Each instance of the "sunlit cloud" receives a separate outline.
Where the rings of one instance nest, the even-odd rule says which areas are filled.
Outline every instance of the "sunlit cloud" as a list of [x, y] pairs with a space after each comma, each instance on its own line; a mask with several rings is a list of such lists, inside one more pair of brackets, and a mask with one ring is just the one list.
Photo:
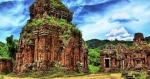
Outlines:
[[116, 22], [125, 23], [133, 21], [138, 21], [138, 19], [137, 19], [134, 17], [133, 17], [126, 13], [117, 13], [115, 14], [109, 18], [109, 21], [112, 22]]
[[132, 40], [133, 39], [133, 35], [128, 33], [128, 31], [123, 27], [122, 27], [118, 29], [113, 29], [107, 34], [104, 36], [108, 37], [109, 40], [116, 40], [114, 39], [123, 40]]

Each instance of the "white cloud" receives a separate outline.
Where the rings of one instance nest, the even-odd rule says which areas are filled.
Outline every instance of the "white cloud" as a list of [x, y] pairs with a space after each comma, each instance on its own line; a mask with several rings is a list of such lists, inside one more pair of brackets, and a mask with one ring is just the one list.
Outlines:
[[[89, 40], [95, 38], [101, 39], [105, 39], [106, 37], [105, 38], [105, 33], [108, 33], [111, 29], [116, 28], [118, 28], [119, 27], [117, 22], [109, 23], [108, 20], [109, 16], [102, 17], [101, 15], [96, 14], [94, 15], [88, 16], [88, 15], [84, 17], [87, 17], [83, 19], [83, 22], [86, 22], [83, 24], [79, 24], [78, 26], [79, 28], [82, 32], [84, 40]], [[94, 18], [95, 16], [95, 20]]]
[[109, 33], [104, 36], [107, 36], [109, 40], [116, 40], [114, 39], [123, 40], [132, 40], [133, 39], [133, 35], [128, 33], [126, 29], [123, 27], [119, 28], [121, 29], [112, 29], [110, 33]]
[[125, 23], [133, 21], [139, 21], [127, 13], [123, 12], [119, 12], [121, 13], [116, 13], [111, 16], [109, 20], [111, 22], [117, 22], [117, 21], [121, 23]]
[[125, 29], [126, 28], [122, 27], [119, 29], [112, 29], [110, 33], [105, 35], [108, 37], [111, 36], [115, 36], [121, 33], [121, 34], [125, 34], [123, 35], [125, 36], [129, 35]]

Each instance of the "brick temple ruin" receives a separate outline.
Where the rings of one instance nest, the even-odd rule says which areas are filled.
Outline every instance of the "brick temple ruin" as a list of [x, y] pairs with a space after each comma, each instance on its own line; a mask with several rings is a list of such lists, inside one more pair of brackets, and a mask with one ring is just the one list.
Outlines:
[[8, 73], [12, 71], [12, 60], [11, 59], [1, 58], [0, 59], [0, 73]]
[[134, 36], [133, 42], [131, 47], [129, 48], [128, 49], [125, 45], [121, 44], [117, 44], [116, 46], [110, 45], [106, 45], [103, 49], [103, 50], [100, 54], [101, 65], [100, 72], [115, 72], [119, 70], [126, 70], [124, 71], [133, 70], [141, 70], [141, 69], [145, 70], [149, 70], [150, 68], [150, 48], [146, 42], [144, 41], [144, 37], [142, 33], [136, 33]]
[[23, 73], [33, 71], [31, 70], [38, 71], [51, 71], [53, 67], [57, 67], [56, 66], [69, 71], [75, 71], [80, 68], [77, 67], [80, 67], [83, 71], [84, 72], [88, 72], [88, 50], [85, 46], [85, 43], [82, 37], [82, 35], [80, 31], [71, 24], [72, 17], [73, 13], [68, 10], [59, 0], [37, 0], [31, 5], [30, 10], [30, 21], [29, 19], [27, 25], [22, 28], [22, 32], [21, 32], [19, 41], [18, 46], [18, 51], [16, 54], [16, 59], [15, 64], [13, 68], [13, 72], [18, 73]]

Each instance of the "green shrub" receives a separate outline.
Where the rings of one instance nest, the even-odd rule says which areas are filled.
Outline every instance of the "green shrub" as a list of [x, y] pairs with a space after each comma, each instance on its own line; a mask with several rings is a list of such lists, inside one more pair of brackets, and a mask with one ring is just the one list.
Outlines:
[[52, 18], [48, 15], [46, 15], [46, 19], [49, 20]]
[[[33, 27], [37, 27], [46, 23], [50, 26], [53, 25], [53, 26], [57, 26], [62, 28], [66, 27], [70, 30], [68, 30], [69, 34], [71, 31], [71, 29], [75, 31], [80, 34], [81, 34], [80, 30], [79, 29], [75, 27], [76, 26], [72, 24], [67, 22], [65, 19], [59, 19], [54, 17], [50, 17], [48, 14], [45, 18], [40, 18], [35, 20], [34, 22], [29, 23], [24, 27], [31, 27], [29, 28]], [[24, 36], [24, 35], [23, 34], [23, 36]]]
[[90, 65], [99, 66], [100, 64], [100, 57], [99, 52], [95, 49], [89, 49], [89, 57], [88, 55], [89, 63]]
[[60, 37], [67, 39], [71, 36], [67, 34], [64, 35], [63, 35]]
[[132, 76], [133, 75], [133, 71], [129, 71], [128, 74], [128, 76]]
[[89, 65], [90, 72], [93, 73], [97, 73], [98, 72], [100, 67], [98, 66]]
[[66, 11], [69, 11], [65, 5], [60, 2], [60, 0], [51, 0], [51, 3], [50, 4], [55, 8], [60, 8]]
[[147, 75], [147, 73], [142, 71], [141, 70], [140, 76], [136, 79], [146, 79]]

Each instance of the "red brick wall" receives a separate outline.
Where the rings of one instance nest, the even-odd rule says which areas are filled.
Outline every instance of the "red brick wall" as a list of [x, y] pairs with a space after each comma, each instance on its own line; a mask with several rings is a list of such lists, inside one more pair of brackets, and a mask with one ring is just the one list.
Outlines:
[[3, 73], [7, 73], [12, 70], [12, 63], [11, 59], [0, 59], [0, 72]]

